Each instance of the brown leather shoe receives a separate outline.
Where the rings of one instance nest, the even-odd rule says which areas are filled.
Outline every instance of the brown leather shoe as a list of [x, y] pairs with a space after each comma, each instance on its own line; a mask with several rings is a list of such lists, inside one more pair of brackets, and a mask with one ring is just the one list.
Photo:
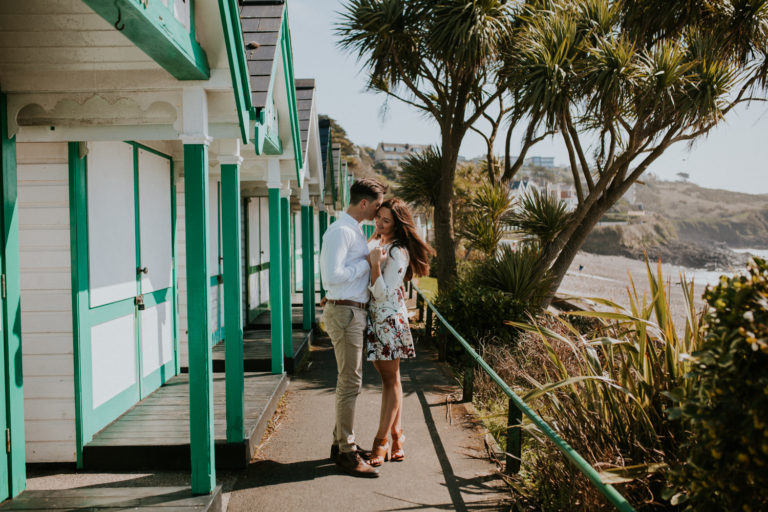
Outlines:
[[336, 459], [336, 465], [350, 475], [358, 477], [373, 478], [379, 477], [379, 472], [377, 469], [370, 466], [363, 460], [357, 452], [341, 452]]
[[[355, 447], [355, 451], [360, 455], [363, 460], [367, 460], [370, 458], [371, 454], [370, 450], [365, 449], [356, 444]], [[330, 452], [330, 459], [335, 463], [340, 451], [338, 445], [332, 444]]]

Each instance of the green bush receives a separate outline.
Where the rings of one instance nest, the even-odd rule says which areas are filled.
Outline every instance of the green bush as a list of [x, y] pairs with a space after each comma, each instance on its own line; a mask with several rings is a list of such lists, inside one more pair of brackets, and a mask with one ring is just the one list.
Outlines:
[[696, 362], [689, 377], [694, 383], [679, 409], [673, 410], [673, 417], [680, 414], [689, 421], [692, 433], [690, 453], [687, 462], [677, 475], [684, 490], [674, 501], [687, 501], [687, 511], [755, 511], [768, 509], [768, 266], [764, 260], [756, 259], [750, 262], [747, 274], [729, 278], [723, 277], [716, 287], [707, 289], [704, 298], [713, 311], [709, 316], [706, 340], [701, 350], [693, 354]]
[[439, 310], [450, 324], [470, 342], [482, 340], [498, 339], [504, 342], [513, 341], [515, 329], [504, 323], [511, 320], [521, 320], [529, 313], [535, 313], [541, 298], [548, 290], [550, 281], [548, 278], [540, 279], [535, 275], [536, 263], [541, 255], [537, 244], [524, 244], [517, 250], [513, 250], [508, 246], [502, 246], [494, 256], [481, 261], [467, 262], [462, 264], [458, 279], [450, 289], [440, 290], [436, 303]]
[[518, 300], [500, 290], [477, 284], [475, 276], [476, 269], [472, 269], [463, 276], [459, 277], [451, 288], [446, 291], [440, 289], [436, 303], [437, 308], [446, 319], [464, 338], [473, 343], [481, 339], [499, 338], [504, 341], [509, 341], [513, 339], [513, 329], [504, 323], [506, 320], [523, 318], [524, 305]]
[[[519, 393], [552, 427], [556, 432], [601, 473], [602, 480], [614, 485], [638, 511], [671, 510], [659, 497], [667, 485], [667, 468], [679, 463], [686, 434], [681, 423], [667, 418], [666, 410], [674, 404], [670, 396], [673, 390], [684, 388], [693, 363], [685, 356], [703, 347], [702, 316], [695, 310], [693, 284], [680, 277], [686, 305], [685, 325], [673, 318], [668, 291], [660, 264], [656, 272], [647, 264], [647, 275], [651, 291], [651, 297], [639, 293], [632, 280], [628, 293], [629, 309], [603, 299], [591, 299], [610, 311], [574, 311], [567, 314], [570, 318], [594, 320], [597, 326], [590, 330], [577, 329], [565, 316], [538, 318], [534, 323], [517, 325], [529, 334], [521, 338], [517, 358], [525, 362], [522, 370], [533, 387]], [[545, 511], [577, 510], [604, 511], [615, 510], [599, 492], [544, 436], [531, 422], [523, 421], [527, 431], [538, 442], [523, 453], [524, 493], [539, 503], [536, 510]], [[531, 334], [541, 339], [539, 348], [528, 339]], [[545, 356], [526, 355], [538, 350]]]

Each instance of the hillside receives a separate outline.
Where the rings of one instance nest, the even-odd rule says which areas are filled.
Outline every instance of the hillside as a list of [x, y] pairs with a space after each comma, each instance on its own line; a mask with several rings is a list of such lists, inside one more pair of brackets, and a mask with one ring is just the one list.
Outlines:
[[750, 248], [763, 249], [768, 248], [768, 195], [755, 195], [716, 189], [707, 189], [691, 183], [656, 180], [652, 177], [643, 184], [636, 187], [636, 202], [642, 204], [646, 211], [653, 212], [668, 220], [674, 227], [680, 241], [704, 243], [718, 242], [734, 248]]
[[347, 163], [349, 171], [356, 177], [375, 177], [387, 185], [391, 185], [391, 178], [394, 176], [387, 176], [386, 169], [383, 169], [372, 159], [373, 149], [365, 147], [359, 147], [351, 141], [343, 127], [334, 119], [327, 116], [321, 116], [329, 119], [331, 125], [332, 143], [341, 145], [342, 155], [343, 160]]
[[642, 183], [635, 186], [635, 206], [625, 205], [626, 209], [642, 209], [644, 216], [626, 217], [625, 212], [605, 216], [616, 220], [628, 218], [628, 222], [607, 223], [594, 229], [584, 244], [583, 250], [597, 254], [626, 256], [641, 259], [645, 253], [653, 259], [660, 258], [665, 262], [697, 268], [722, 269], [743, 264], [745, 256], [729, 249], [736, 248], [768, 249], [768, 195], [753, 195], [723, 190], [709, 189], [685, 182], [660, 181], [651, 176]]

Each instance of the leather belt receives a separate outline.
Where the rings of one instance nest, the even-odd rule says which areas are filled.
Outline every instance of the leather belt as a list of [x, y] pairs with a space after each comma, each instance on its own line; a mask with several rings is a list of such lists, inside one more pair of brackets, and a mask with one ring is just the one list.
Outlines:
[[369, 304], [350, 300], [344, 300], [328, 299], [327, 302], [333, 304], [343, 306], [347, 306], [354, 307], [360, 309], [367, 310]]

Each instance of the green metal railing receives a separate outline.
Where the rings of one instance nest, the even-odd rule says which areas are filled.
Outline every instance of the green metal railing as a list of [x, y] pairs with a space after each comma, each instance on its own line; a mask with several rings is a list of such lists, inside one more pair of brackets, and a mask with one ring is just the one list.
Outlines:
[[[425, 332], [427, 336], [431, 337], [433, 314], [438, 318], [444, 327], [462, 346], [469, 357], [463, 384], [464, 393], [463, 400], [472, 402], [474, 366], [479, 365], [492, 380], [502, 389], [509, 399], [509, 406], [507, 428], [507, 444], [506, 471], [511, 474], [519, 472], [521, 459], [521, 447], [522, 417], [524, 413], [593, 484], [621, 512], [634, 512], [634, 508], [629, 503], [613, 486], [604, 483], [595, 469], [577, 452], [566, 442], [509, 387], [458, 332], [449, 324], [425, 295], [423, 291], [411, 282], [410, 286], [409, 297], [413, 298], [413, 289], [417, 291], [417, 304], [420, 322], [424, 320], [424, 312], [426, 308], [426, 319]], [[445, 346], [440, 347], [441, 358], [445, 358]]]

